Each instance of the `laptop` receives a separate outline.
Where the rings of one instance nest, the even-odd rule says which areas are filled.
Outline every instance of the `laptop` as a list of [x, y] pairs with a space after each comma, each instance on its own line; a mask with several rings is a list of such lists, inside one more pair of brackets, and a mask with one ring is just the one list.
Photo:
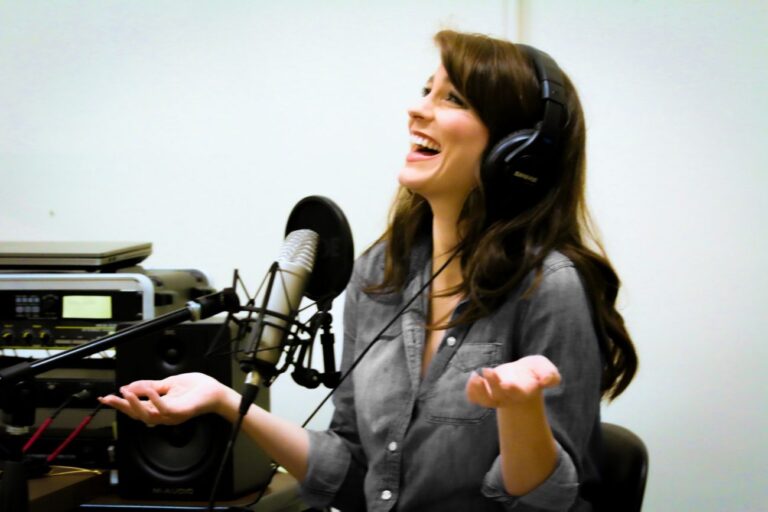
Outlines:
[[126, 242], [110, 241], [88, 242], [70, 242], [64, 241], [46, 242], [0, 241], [0, 270], [78, 270], [99, 272], [110, 271], [136, 265], [152, 253], [152, 244], [148, 242]]

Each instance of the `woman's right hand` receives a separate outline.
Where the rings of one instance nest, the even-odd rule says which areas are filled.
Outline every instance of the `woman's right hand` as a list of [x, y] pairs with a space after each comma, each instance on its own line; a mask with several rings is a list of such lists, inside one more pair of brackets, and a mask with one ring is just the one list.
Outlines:
[[219, 409], [223, 406], [228, 393], [235, 392], [210, 376], [200, 373], [187, 373], [169, 377], [162, 380], [139, 380], [120, 388], [122, 398], [116, 395], [100, 397], [99, 401], [151, 426], [159, 424], [170, 425], [179, 424], [195, 416], [208, 413], [223, 413]]
[[[187, 373], [169, 377], [162, 380], [140, 380], [119, 388], [122, 396], [114, 395], [98, 398], [102, 404], [111, 406], [125, 414], [150, 426], [159, 425], [177, 425], [201, 414], [216, 413], [232, 424], [238, 419], [241, 396], [233, 389], [202, 373]], [[268, 456], [275, 460], [299, 480], [303, 480], [307, 474], [309, 451], [309, 433], [301, 427], [276, 417], [269, 412], [255, 405], [251, 405], [242, 422], [242, 431], [264, 449]]]

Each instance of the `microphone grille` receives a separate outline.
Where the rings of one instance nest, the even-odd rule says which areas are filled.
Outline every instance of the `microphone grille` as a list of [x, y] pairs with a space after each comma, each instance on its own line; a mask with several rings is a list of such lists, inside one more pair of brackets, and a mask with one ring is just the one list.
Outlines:
[[315, 260], [319, 240], [319, 236], [315, 231], [308, 229], [300, 229], [291, 232], [287, 235], [278, 258], [278, 264], [291, 264], [296, 265], [308, 271], [312, 270]]

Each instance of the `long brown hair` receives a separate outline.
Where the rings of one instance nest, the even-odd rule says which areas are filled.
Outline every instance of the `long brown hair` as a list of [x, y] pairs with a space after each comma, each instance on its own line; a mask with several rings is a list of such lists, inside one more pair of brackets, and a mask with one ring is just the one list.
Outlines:
[[[459, 291], [469, 298], [468, 308], [450, 325], [472, 322], [491, 313], [532, 270], [538, 276], [528, 294], [538, 285], [544, 258], [553, 250], [560, 251], [574, 263], [584, 283], [591, 304], [604, 358], [602, 392], [609, 399], [615, 398], [628, 386], [637, 369], [637, 356], [621, 315], [615, 308], [620, 282], [593, 230], [585, 202], [585, 130], [583, 114], [576, 90], [564, 74], [567, 119], [560, 138], [560, 154], [550, 160], [545, 175], [549, 177], [545, 191], [538, 193], [500, 181], [482, 169], [478, 186], [466, 199], [459, 220], [462, 238], [458, 248], [463, 277]], [[466, 100], [489, 130], [488, 151], [504, 136], [514, 131], [532, 128], [541, 115], [540, 86], [531, 62], [513, 43], [482, 35], [442, 31], [435, 36], [443, 65], [452, 84]], [[379, 292], [397, 290], [403, 286], [408, 275], [409, 255], [417, 239], [430, 235], [432, 215], [427, 200], [401, 186], [393, 205], [388, 227], [380, 239], [387, 242], [383, 281], [368, 291]]]

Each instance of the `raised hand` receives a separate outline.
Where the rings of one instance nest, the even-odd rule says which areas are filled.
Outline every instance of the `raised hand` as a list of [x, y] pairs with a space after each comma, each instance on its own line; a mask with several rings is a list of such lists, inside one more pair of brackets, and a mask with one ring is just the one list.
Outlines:
[[200, 373], [188, 373], [169, 377], [160, 381], [146, 380], [136, 381], [121, 388], [122, 398], [116, 395], [111, 395], [99, 398], [100, 402], [116, 409], [135, 419], [150, 425], [162, 424], [167, 425], [179, 424], [197, 415], [215, 412], [229, 388], [207, 375]]
[[534, 399], [539, 399], [543, 389], [559, 385], [561, 379], [558, 371], [552, 362], [544, 356], [535, 355], [524, 357], [516, 361], [503, 364], [494, 368], [482, 368], [473, 373], [466, 384], [466, 393], [469, 401], [485, 407], [495, 408], [518, 405], [529, 403]]

